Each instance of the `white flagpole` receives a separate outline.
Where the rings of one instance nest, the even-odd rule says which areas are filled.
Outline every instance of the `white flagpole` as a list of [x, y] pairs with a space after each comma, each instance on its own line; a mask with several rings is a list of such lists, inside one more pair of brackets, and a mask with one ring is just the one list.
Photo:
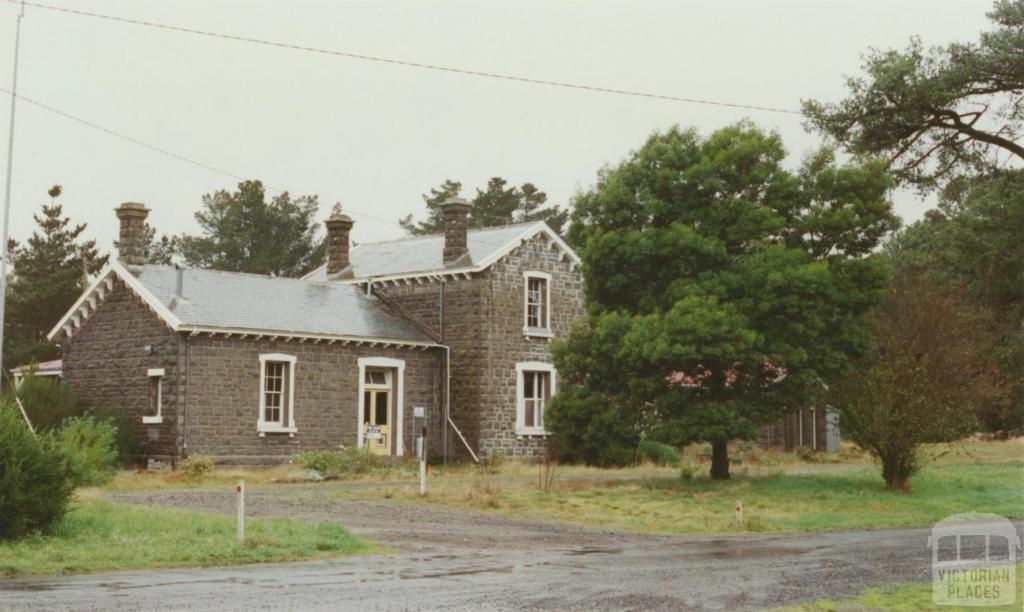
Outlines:
[[18, 72], [21, 22], [24, 14], [24, 0], [22, 0], [16, 22], [16, 32], [14, 54], [13, 81], [11, 92], [7, 165], [2, 234], [0, 242], [0, 367], [2, 367], [3, 359], [4, 327], [7, 283], [7, 269], [10, 207], [13, 163], [15, 119], [17, 96]]

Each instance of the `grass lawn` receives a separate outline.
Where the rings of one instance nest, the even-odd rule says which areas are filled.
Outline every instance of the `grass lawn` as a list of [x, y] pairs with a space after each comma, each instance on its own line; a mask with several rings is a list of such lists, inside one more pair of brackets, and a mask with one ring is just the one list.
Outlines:
[[373, 551], [375, 546], [355, 537], [339, 525], [306, 523], [285, 519], [249, 519], [246, 523], [246, 542], [239, 546], [235, 539], [235, 520], [230, 517], [198, 512], [126, 505], [97, 500], [85, 500], [73, 503], [68, 514], [50, 534], [33, 536], [16, 542], [0, 542], [0, 576], [7, 577], [35, 574], [63, 574], [115, 570], [176, 567], [198, 567], [287, 561], [340, 556]]
[[[934, 604], [932, 598], [932, 583], [918, 583], [896, 584], [866, 590], [854, 598], [839, 601], [821, 600], [786, 609], [785, 612], [854, 611], [869, 610], [921, 611], [932, 610], [938, 612], [956, 609], [967, 609]], [[1019, 612], [1021, 608], [1021, 599], [1024, 595], [1024, 566], [1018, 565], [1016, 569], [1016, 588], [1017, 598], [1016, 603], [1004, 606], [996, 606], [974, 607], [969, 609], [997, 612]]]
[[[383, 485], [375, 488], [338, 490], [330, 494], [346, 499], [387, 499], [400, 503], [426, 503], [512, 515], [517, 517], [626, 531], [671, 534], [722, 533], [741, 531], [804, 531], [927, 526], [953, 513], [975, 511], [1014, 517], [1024, 517], [1024, 463], [1018, 461], [994, 464], [951, 465], [926, 468], [912, 480], [913, 491], [903, 495], [886, 491], [876, 467], [859, 467], [822, 474], [779, 474], [718, 482], [701, 478], [686, 482], [674, 477], [649, 477], [637, 480], [581, 480], [557, 476], [551, 492], [540, 491], [536, 479], [497, 481], [485, 478], [435, 478], [429, 484], [427, 497], [419, 498], [414, 488]], [[734, 516], [735, 501], [743, 501], [745, 524], [738, 528]]]

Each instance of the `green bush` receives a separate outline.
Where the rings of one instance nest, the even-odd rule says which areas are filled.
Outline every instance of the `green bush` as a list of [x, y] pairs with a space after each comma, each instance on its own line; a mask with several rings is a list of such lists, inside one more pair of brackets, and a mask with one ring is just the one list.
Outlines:
[[560, 460], [567, 463], [584, 463], [601, 467], [630, 465], [635, 461], [639, 435], [635, 416], [629, 411], [621, 410], [596, 393], [580, 387], [566, 385], [559, 388], [558, 393], [552, 397], [545, 410], [546, 429], [553, 433], [558, 446]]
[[117, 453], [117, 464], [122, 467], [126, 467], [136, 464], [138, 460], [138, 443], [136, 423], [135, 419], [123, 410], [109, 406], [97, 406], [88, 408], [85, 412], [87, 415], [112, 424], [116, 430], [115, 446]]
[[699, 468], [687, 462], [680, 463], [680, 479], [685, 482], [693, 480], [696, 476], [699, 470]]
[[76, 486], [96, 486], [104, 484], [112, 478], [115, 472], [115, 462], [117, 458], [117, 451], [115, 446], [117, 431], [113, 424], [90, 417], [77, 417], [66, 420], [62, 426], [53, 436], [57, 445], [68, 460]]
[[14, 402], [13, 393], [17, 394], [36, 432], [42, 433], [58, 429], [65, 419], [83, 415], [77, 395], [66, 385], [52, 377], [39, 377], [29, 374], [21, 382], [16, 389], [7, 388], [3, 395], [4, 400]]
[[213, 471], [214, 467], [214, 461], [212, 457], [204, 455], [192, 455], [182, 460], [178, 467], [187, 479], [200, 481], [209, 473]]
[[817, 459], [817, 455], [816, 451], [809, 447], [805, 446], [801, 446], [795, 449], [795, 453], [800, 459], [805, 461], [812, 462]]
[[681, 458], [676, 449], [666, 444], [652, 440], [641, 440], [638, 447], [638, 452], [641, 457], [658, 465], [675, 465], [679, 463]]
[[499, 450], [489, 454], [481, 463], [481, 467], [486, 473], [493, 474], [500, 473], [502, 465], [505, 463], [505, 456], [504, 452]]
[[354, 449], [347, 449], [342, 451], [319, 450], [307, 451], [294, 454], [291, 458], [293, 464], [306, 469], [317, 470], [324, 478], [341, 478], [370, 473], [388, 469], [391, 461], [386, 456], [374, 454], [364, 450]]
[[66, 457], [48, 437], [35, 435], [28, 429], [17, 407], [9, 401], [0, 401], [0, 539], [14, 539], [48, 527], [63, 517], [70, 497], [74, 489], [74, 480]]

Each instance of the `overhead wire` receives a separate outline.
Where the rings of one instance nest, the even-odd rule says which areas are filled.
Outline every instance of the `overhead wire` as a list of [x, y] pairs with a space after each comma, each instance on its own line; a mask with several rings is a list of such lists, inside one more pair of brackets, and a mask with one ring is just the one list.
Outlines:
[[[130, 143], [183, 162], [241, 181], [248, 180], [244, 176], [191, 158], [158, 146], [153, 145], [139, 139], [114, 130], [23, 95], [17, 94], [17, 99], [67, 119]], [[401, 224], [393, 220], [381, 218], [346, 205], [344, 209], [346, 213], [350, 213], [358, 217], [405, 229]], [[282, 189], [265, 184], [264, 187], [269, 191], [280, 194], [287, 190]], [[478, 241], [495, 246], [503, 246], [502, 244], [478, 238]], [[10, 90], [0, 87], [0, 92], [15, 96]]]
[[[371, 62], [478, 77], [607, 94], [722, 107], [795, 115], [802, 115], [802, 111], [761, 105], [728, 102], [577, 83], [501, 73], [387, 57], [310, 46], [174, 25], [33, 2], [25, 1], [23, 5], [41, 9], [91, 18], [239, 42]], [[2, 0], [9, 3], [20, 4], [23, 0]]]
[[[526, 77], [467, 69], [314, 47], [229, 34], [92, 12], [21, 0], [1, 0], [8, 3], [27, 6], [62, 13], [227, 40], [381, 63], [488, 78], [506, 80], [602, 93], [770, 112], [801, 115], [800, 111], [763, 106], [666, 95]], [[106, 134], [177, 160], [241, 181], [247, 179], [238, 174], [149, 143], [106, 127], [18, 93], [17, 98], [27, 103]], [[359, 217], [402, 228], [399, 223], [345, 206], [345, 210]], [[286, 191], [265, 184], [266, 190], [278, 193]], [[0, 87], [0, 91], [15, 97], [13, 91]]]

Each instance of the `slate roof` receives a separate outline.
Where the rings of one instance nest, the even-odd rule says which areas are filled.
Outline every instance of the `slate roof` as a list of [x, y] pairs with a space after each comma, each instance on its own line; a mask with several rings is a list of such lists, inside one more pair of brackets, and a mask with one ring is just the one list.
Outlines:
[[[327, 281], [325, 265], [301, 279], [187, 268], [183, 271], [183, 299], [176, 297], [178, 269], [168, 266], [144, 265], [137, 277], [116, 260], [112, 260], [47, 336], [52, 342], [73, 333], [98, 305], [111, 285], [113, 276], [117, 276], [175, 331], [255, 334], [382, 341], [420, 345], [437, 345], [430, 335], [414, 323], [390, 309], [380, 299], [368, 295], [356, 284], [344, 281]], [[350, 258], [356, 281], [367, 278], [384, 278], [448, 273], [455, 274], [483, 270], [528, 239], [542, 233], [578, 265], [580, 259], [565, 242], [542, 221], [469, 230], [467, 238], [470, 260], [453, 267], [445, 267], [443, 260], [444, 234], [362, 244], [352, 248]]]
[[137, 278], [140, 284], [187, 328], [193, 326], [268, 331], [297, 334], [364, 337], [433, 343], [432, 339], [416, 325], [387, 310], [379, 300], [355, 286], [288, 278], [188, 268], [184, 269], [183, 290], [184, 300], [175, 298], [178, 271], [174, 267], [146, 265]]
[[[437, 271], [446, 269], [443, 262], [444, 234], [410, 237], [388, 241], [359, 244], [350, 250], [350, 262], [356, 278], [376, 277]], [[542, 221], [469, 230], [467, 234], [467, 244], [471, 261], [465, 267], [473, 267], [483, 262], [488, 262], [496, 256], [504, 253], [505, 247], [524, 236], [547, 227]], [[321, 266], [306, 276], [306, 280], [326, 281], [326, 266]]]

